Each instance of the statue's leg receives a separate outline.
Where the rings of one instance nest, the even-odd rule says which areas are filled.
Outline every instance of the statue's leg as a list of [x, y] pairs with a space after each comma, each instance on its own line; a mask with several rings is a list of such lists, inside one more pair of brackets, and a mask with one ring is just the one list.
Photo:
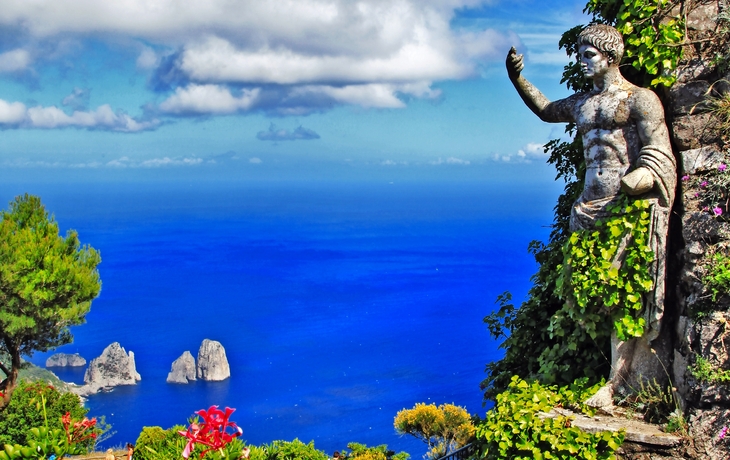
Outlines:
[[627, 341], [619, 341], [614, 330], [611, 337], [611, 368], [609, 376], [609, 381], [593, 396], [586, 401], [586, 405], [611, 413], [614, 405], [614, 395], [626, 395], [626, 389], [630, 384], [631, 366], [636, 345], [636, 339], [632, 339]]
[[634, 338], [626, 341], [619, 340], [614, 329], [611, 335], [611, 368], [609, 376], [609, 384], [612, 388], [614, 394], [625, 395], [631, 392], [630, 388], [632, 384], [632, 364], [638, 339]]

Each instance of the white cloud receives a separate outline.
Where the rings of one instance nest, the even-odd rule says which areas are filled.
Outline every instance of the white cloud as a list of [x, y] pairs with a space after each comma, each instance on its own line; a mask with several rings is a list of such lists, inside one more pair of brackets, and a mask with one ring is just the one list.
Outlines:
[[16, 72], [24, 70], [28, 68], [31, 62], [30, 54], [27, 50], [21, 49], [17, 49], [9, 51], [0, 54], [0, 72], [5, 73]]
[[249, 163], [254, 164], [261, 164], [262, 162], [263, 161], [259, 158], [257, 157], [253, 157], [249, 159]]
[[[433, 88], [433, 82], [474, 76], [486, 64], [503, 61], [504, 49], [520, 41], [513, 33], [491, 30], [455, 30], [451, 23], [458, 9], [488, 4], [491, 0], [188, 0], [126, 0], [110, 1], [88, 0], [5, 0], [0, 11], [0, 26], [17, 27], [36, 45], [80, 41], [88, 37], [133, 45], [137, 69], [151, 72], [149, 86], [164, 94], [157, 109], [167, 115], [223, 115], [260, 110], [281, 115], [302, 115], [344, 104], [376, 108], [399, 108], [405, 106], [403, 95], [419, 98], [438, 98], [441, 92]], [[18, 49], [0, 55], [0, 73], [31, 69], [32, 61], [29, 51]], [[36, 55], [47, 49], [59, 52], [60, 46], [31, 46], [33, 60], [49, 61], [51, 57]], [[69, 121], [57, 114], [46, 113], [47, 117], [59, 126], [82, 124], [81, 119]]]
[[548, 159], [549, 155], [544, 152], [544, 144], [534, 142], [530, 142], [525, 145], [513, 155], [505, 155], [495, 154], [492, 158], [496, 161], [509, 162], [513, 161], [529, 163], [535, 160], [540, 161], [544, 161]]
[[190, 158], [174, 159], [167, 157], [162, 157], [164, 158], [159, 158], [141, 161], [138, 165], [140, 167], [151, 167], [174, 166], [185, 166], [198, 165], [204, 162], [201, 158]]
[[243, 90], [240, 97], [233, 96], [228, 88], [216, 85], [198, 85], [192, 84], [184, 88], [177, 88], [174, 94], [160, 104], [159, 109], [163, 112], [173, 114], [231, 114], [236, 112], [249, 110], [255, 103], [259, 93], [260, 89]]
[[429, 163], [433, 165], [439, 165], [443, 164], [454, 165], [469, 165], [470, 161], [469, 160], [465, 160], [453, 157], [449, 157], [444, 160], [445, 159], [439, 158], [438, 160], [430, 161]]
[[10, 103], [0, 99], [0, 125], [9, 128], [32, 128], [47, 129], [71, 127], [106, 130], [124, 132], [135, 132], [153, 129], [159, 126], [160, 120], [139, 121], [122, 112], [114, 112], [109, 105], [102, 105], [94, 111], [75, 111], [70, 115], [55, 106], [46, 107], [38, 106], [28, 108], [23, 104], [19, 102]]

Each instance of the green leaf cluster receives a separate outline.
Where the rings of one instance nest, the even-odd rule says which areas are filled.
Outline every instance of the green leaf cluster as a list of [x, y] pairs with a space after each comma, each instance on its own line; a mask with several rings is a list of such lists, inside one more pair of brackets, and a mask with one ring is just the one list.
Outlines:
[[542, 386], [537, 382], [530, 383], [515, 376], [511, 381], [507, 390], [497, 396], [494, 408], [488, 412], [484, 420], [477, 426], [476, 435], [480, 448], [481, 458], [488, 460], [505, 459], [592, 459], [613, 459], [625, 436], [622, 432], [604, 432], [590, 434], [572, 426], [569, 418], [561, 416], [549, 418], [540, 415], [558, 406], [572, 406], [579, 405], [582, 398], [598, 390], [598, 384], [588, 389], [577, 383], [573, 388], [559, 392], [557, 387]]
[[26, 445], [16, 444], [5, 444], [0, 452], [0, 460], [19, 460], [23, 459], [44, 460], [54, 455], [58, 458], [62, 458], [67, 455], [78, 455], [87, 453], [87, 449], [82, 445], [73, 444], [68, 442], [65, 431], [57, 428], [50, 429], [44, 426], [31, 428], [27, 431], [29, 435]]
[[692, 376], [696, 379], [701, 382], [712, 384], [720, 384], [725, 385], [730, 384], [730, 370], [719, 369], [715, 367], [706, 359], [698, 355], [696, 358], [695, 364], [690, 367], [689, 370]]
[[[557, 285], [561, 292], [561, 297], [567, 300], [566, 306], [560, 313], [581, 324], [593, 340], [606, 330], [600, 326], [605, 322], [606, 313], [610, 314], [619, 340], [626, 340], [631, 337], [639, 337], [644, 333], [645, 319], [639, 316], [643, 306], [643, 294], [649, 292], [653, 284], [648, 270], [655, 256], [648, 243], [650, 221], [649, 204], [647, 200], [631, 200], [625, 194], [613, 205], [608, 207], [611, 217], [597, 222], [595, 230], [584, 230], [573, 232], [563, 248], [564, 262]], [[549, 329], [559, 335], [563, 335], [560, 330], [561, 320], [550, 323]]]
[[[46, 426], [52, 430], [57, 429], [62, 429], [61, 417], [68, 411], [73, 419], [83, 419], [89, 410], [83, 407], [78, 396], [72, 393], [62, 393], [46, 383], [41, 381], [30, 383], [21, 381], [15, 391], [9, 405], [0, 414], [0, 446], [7, 444], [16, 444], [25, 445], [30, 441], [28, 429]], [[45, 399], [45, 415], [42, 400]]]
[[730, 294], [730, 256], [725, 248], [716, 248], [716, 252], [711, 256], [706, 266], [707, 272], [702, 281], [706, 289], [710, 291], [712, 300], [714, 302], [721, 298]]
[[644, 0], [589, 0], [584, 12], [592, 14], [595, 21], [612, 24], [624, 37], [625, 50], [623, 62], [633, 69], [636, 83], [647, 87], [672, 86], [677, 79], [673, 72], [677, 67], [682, 54], [682, 44], [684, 40], [684, 20], [674, 13], [676, 4], [669, 0], [648, 1]]

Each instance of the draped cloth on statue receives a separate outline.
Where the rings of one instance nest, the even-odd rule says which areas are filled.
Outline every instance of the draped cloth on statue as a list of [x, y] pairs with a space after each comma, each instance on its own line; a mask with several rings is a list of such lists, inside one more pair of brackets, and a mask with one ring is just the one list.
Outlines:
[[[666, 261], [666, 244], [670, 206], [673, 201], [676, 184], [676, 161], [672, 152], [649, 145], [641, 149], [635, 167], [644, 167], [652, 173], [654, 180], [653, 191], [635, 198], [649, 201], [650, 226], [649, 245], [654, 254], [654, 259], [649, 268], [649, 272], [653, 283], [652, 290], [644, 295], [644, 308], [642, 314], [646, 322], [645, 339], [651, 343], [659, 334], [660, 321], [664, 312]], [[621, 195], [612, 196], [597, 200], [586, 200], [582, 194], [575, 202], [571, 213], [570, 224], [570, 231], [594, 229], [596, 221], [609, 217], [608, 207], [620, 200]], [[622, 241], [621, 247], [626, 245], [629, 241]], [[617, 257], [621, 257], [623, 252], [617, 251]]]

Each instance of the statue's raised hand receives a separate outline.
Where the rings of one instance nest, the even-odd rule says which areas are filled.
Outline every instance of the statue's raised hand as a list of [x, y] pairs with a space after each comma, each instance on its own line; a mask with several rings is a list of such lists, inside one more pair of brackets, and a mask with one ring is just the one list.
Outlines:
[[517, 54], [515, 47], [511, 47], [507, 56], [506, 63], [507, 70], [509, 78], [513, 80], [517, 79], [524, 68], [523, 55], [521, 54]]

